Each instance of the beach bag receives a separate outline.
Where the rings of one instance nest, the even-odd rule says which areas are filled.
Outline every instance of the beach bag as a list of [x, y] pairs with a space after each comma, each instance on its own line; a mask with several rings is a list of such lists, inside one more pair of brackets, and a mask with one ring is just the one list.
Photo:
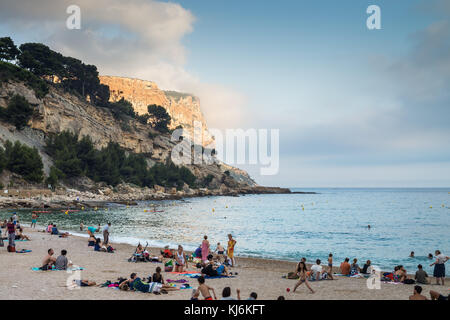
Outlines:
[[15, 252], [16, 250], [15, 251], [15, 246], [9, 245], [8, 244], [7, 251], [10, 252]]
[[172, 272], [173, 270], [173, 262], [174, 261], [170, 260], [169, 261], [165, 263], [165, 272]]
[[287, 279], [299, 279], [299, 275], [297, 273], [293, 272], [289, 272], [287, 275]]
[[405, 279], [403, 283], [406, 284], [415, 284], [415, 280], [411, 279]]
[[107, 252], [112, 253], [114, 253], [114, 248], [112, 246], [108, 246], [107, 248]]

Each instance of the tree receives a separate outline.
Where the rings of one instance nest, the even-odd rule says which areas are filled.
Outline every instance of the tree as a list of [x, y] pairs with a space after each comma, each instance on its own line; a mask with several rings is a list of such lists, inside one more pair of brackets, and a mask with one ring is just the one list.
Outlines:
[[7, 160], [5, 154], [4, 150], [1, 146], [0, 148], [0, 174], [1, 174], [6, 165]]
[[41, 182], [43, 179], [43, 165], [41, 157], [37, 149], [35, 148], [31, 148], [17, 141], [13, 145], [9, 140], [5, 144], [6, 168], [10, 171], [22, 175], [24, 179], [33, 182]]
[[15, 60], [17, 56], [20, 52], [16, 46], [15, 45], [13, 41], [10, 37], [3, 37], [1, 38], [0, 39], [0, 60], [10, 61]]
[[47, 76], [53, 76], [55, 75], [62, 79], [66, 74], [64, 67], [63, 61], [63, 57], [61, 54], [51, 50], [48, 46], [40, 43], [26, 43], [19, 46], [21, 53], [18, 57], [19, 66], [23, 68], [27, 69], [36, 75], [40, 77]]
[[21, 130], [27, 125], [33, 114], [33, 109], [24, 96], [15, 94], [9, 101], [7, 107], [0, 115], [3, 119], [15, 125], [18, 130]]
[[149, 105], [148, 108], [149, 119], [151, 124], [154, 129], [162, 133], [166, 133], [170, 131], [169, 130], [168, 126], [169, 126], [171, 122], [171, 118], [164, 107], [156, 105]]

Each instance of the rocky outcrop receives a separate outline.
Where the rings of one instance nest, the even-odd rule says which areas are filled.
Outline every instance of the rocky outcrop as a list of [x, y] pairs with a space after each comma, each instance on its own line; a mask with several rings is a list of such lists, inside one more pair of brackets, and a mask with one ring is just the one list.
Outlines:
[[172, 118], [170, 128], [174, 129], [180, 126], [188, 132], [191, 137], [195, 136], [193, 131], [194, 122], [199, 122], [202, 126], [202, 145], [206, 146], [212, 142], [212, 138], [208, 131], [207, 124], [201, 111], [199, 98], [192, 95], [173, 91], [164, 91], [159, 89], [156, 83], [144, 80], [110, 76], [100, 76], [101, 83], [109, 86], [111, 95], [110, 100], [114, 102], [123, 98], [131, 102], [136, 112], [141, 115], [146, 114], [148, 105], [156, 104], [164, 107]]

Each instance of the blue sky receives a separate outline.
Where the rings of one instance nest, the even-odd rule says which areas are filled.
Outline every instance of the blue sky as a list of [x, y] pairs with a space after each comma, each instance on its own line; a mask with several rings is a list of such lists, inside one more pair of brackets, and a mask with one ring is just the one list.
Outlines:
[[[0, 33], [10, 34], [16, 41], [43, 41], [55, 49], [97, 65], [101, 73], [137, 77], [155, 81], [163, 88], [191, 92], [201, 97], [203, 110], [211, 128], [280, 128], [280, 173], [274, 176], [259, 176], [259, 166], [244, 166], [259, 183], [266, 185], [310, 187], [382, 187], [387, 186], [450, 187], [450, 93], [450, 4], [446, 0], [348, 1], [217, 1], [197, 0], [166, 2], [135, 0], [124, 3], [118, 0], [78, 1], [82, 11], [83, 27], [80, 32], [70, 32], [61, 27], [65, 21], [64, 5], [72, 2], [62, 0], [56, 5], [48, 0], [40, 0], [39, 8], [21, 0], [2, 5], [0, 16]], [[380, 6], [382, 30], [366, 29], [366, 8], [373, 4]]]

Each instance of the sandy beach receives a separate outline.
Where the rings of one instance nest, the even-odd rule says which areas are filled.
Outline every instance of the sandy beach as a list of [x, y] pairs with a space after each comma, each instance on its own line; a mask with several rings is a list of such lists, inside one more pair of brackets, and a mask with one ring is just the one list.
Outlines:
[[[149, 277], [160, 263], [131, 263], [126, 261], [134, 251], [134, 247], [126, 244], [112, 244], [116, 251], [112, 254], [93, 251], [92, 247], [88, 247], [86, 238], [73, 236], [62, 238], [34, 230], [26, 227], [23, 233], [31, 237], [32, 241], [16, 242], [16, 249], [30, 249], [31, 253], [7, 253], [6, 246], [0, 250], [0, 299], [105, 299], [149, 299], [153, 300], [164, 299], [189, 300], [193, 291], [189, 289], [172, 292], [166, 295], [158, 295], [133, 292], [124, 292], [113, 288], [90, 287], [78, 288], [71, 290], [66, 287], [66, 280], [72, 275], [64, 271], [32, 271], [31, 268], [40, 266], [48, 248], [53, 248], [56, 257], [63, 248], [68, 251], [68, 257], [75, 265], [85, 268], [81, 271], [81, 278], [92, 280], [100, 284], [108, 280], [114, 281], [119, 277], [127, 277], [134, 271], [141, 277]], [[297, 280], [284, 279], [281, 277], [295, 268], [294, 262], [237, 257], [238, 266], [231, 270], [239, 274], [233, 278], [213, 279], [207, 280], [207, 284], [215, 289], [217, 297], [221, 297], [222, 288], [231, 286], [233, 296], [236, 297], [236, 288], [240, 288], [242, 299], [246, 299], [252, 291], [258, 292], [258, 300], [273, 300], [282, 295], [289, 300], [333, 299], [362, 300], [407, 300], [413, 289], [412, 285], [381, 283], [381, 290], [368, 290], [365, 279], [338, 277], [333, 281], [310, 282], [316, 294], [311, 294], [305, 286], [300, 286], [296, 293], [287, 293], [286, 288], [293, 288]], [[430, 289], [448, 295], [450, 284], [448, 278], [445, 286], [429, 285], [422, 285], [424, 295], [429, 296]], [[186, 279], [193, 288], [197, 288], [197, 280], [174, 274], [162, 272], [165, 279]], [[151, 253], [158, 253], [160, 248], [150, 248]], [[195, 266], [190, 266], [189, 270], [196, 271]]]

